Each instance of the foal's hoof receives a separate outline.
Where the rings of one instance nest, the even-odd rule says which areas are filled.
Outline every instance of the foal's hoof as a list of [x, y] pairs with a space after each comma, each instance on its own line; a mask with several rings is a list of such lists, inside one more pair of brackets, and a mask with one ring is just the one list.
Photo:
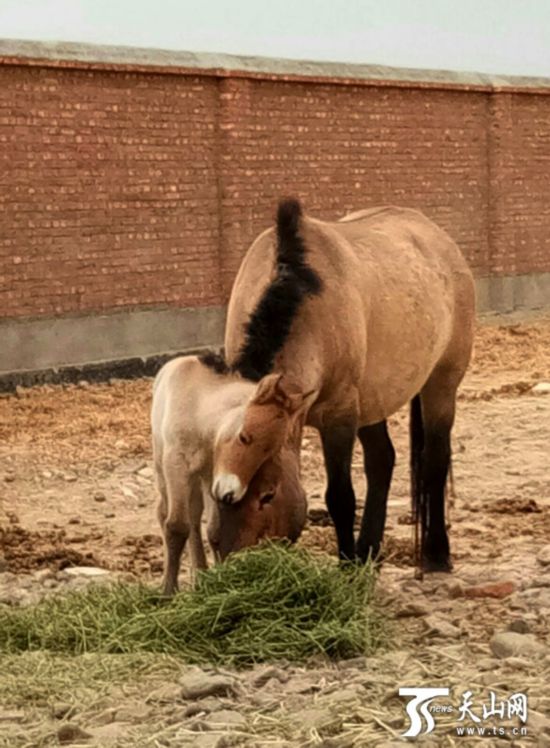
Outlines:
[[422, 571], [427, 573], [434, 572], [443, 572], [448, 573], [452, 572], [453, 566], [450, 557], [440, 558], [436, 558], [424, 557], [422, 560]]

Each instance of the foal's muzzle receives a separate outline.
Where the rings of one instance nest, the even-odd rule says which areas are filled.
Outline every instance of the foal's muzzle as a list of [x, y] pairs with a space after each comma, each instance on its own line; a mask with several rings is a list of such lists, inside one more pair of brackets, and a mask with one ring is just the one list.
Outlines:
[[220, 474], [214, 481], [212, 488], [212, 495], [215, 500], [225, 504], [232, 504], [241, 500], [246, 492], [246, 486], [243, 486], [237, 475], [233, 474]]

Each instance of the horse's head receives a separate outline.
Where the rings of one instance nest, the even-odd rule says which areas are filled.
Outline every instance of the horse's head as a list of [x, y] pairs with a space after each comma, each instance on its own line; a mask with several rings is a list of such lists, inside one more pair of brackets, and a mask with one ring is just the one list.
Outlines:
[[217, 437], [214, 449], [212, 496], [217, 500], [229, 504], [237, 502], [243, 498], [252, 479], [262, 465], [280, 451], [293, 429], [296, 419], [302, 408], [307, 395], [303, 393], [298, 384], [282, 374], [270, 374], [261, 379], [254, 394], [245, 409], [242, 421], [230, 429], [223, 427]]
[[286, 448], [280, 453], [264, 462], [252, 479], [242, 500], [233, 504], [217, 503], [214, 513], [208, 528], [208, 538], [217, 558], [224, 560], [228, 554], [257, 544], [264, 538], [284, 538], [294, 541], [299, 537], [306, 521], [306, 496], [299, 480], [298, 456]]

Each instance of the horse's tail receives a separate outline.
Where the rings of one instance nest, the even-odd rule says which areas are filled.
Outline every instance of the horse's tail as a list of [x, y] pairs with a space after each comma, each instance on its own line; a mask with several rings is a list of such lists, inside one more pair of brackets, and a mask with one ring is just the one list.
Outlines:
[[417, 394], [410, 403], [410, 467], [412, 514], [414, 527], [414, 553], [416, 565], [420, 568], [422, 557], [423, 531], [424, 519], [426, 512], [426, 497], [422, 485], [422, 453], [424, 446], [424, 428], [421, 405], [420, 395]]

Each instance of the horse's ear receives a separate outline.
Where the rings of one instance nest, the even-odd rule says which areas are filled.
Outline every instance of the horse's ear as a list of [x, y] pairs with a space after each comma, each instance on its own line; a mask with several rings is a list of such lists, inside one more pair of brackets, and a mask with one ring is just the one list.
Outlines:
[[283, 375], [276, 384], [276, 400], [281, 406], [291, 414], [297, 411], [303, 404], [305, 397], [301, 387], [297, 381], [286, 375]]
[[258, 404], [262, 404], [273, 402], [285, 409], [290, 415], [299, 410], [307, 397], [312, 393], [310, 392], [304, 394], [298, 382], [288, 375], [278, 374], [271, 374], [264, 377], [259, 383], [253, 401]]
[[261, 379], [258, 385], [252, 401], [257, 404], [264, 404], [270, 402], [275, 401], [277, 397], [277, 384], [283, 375], [281, 374], [269, 374]]

